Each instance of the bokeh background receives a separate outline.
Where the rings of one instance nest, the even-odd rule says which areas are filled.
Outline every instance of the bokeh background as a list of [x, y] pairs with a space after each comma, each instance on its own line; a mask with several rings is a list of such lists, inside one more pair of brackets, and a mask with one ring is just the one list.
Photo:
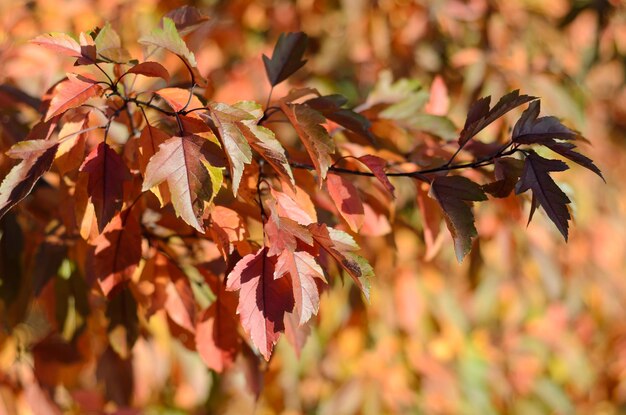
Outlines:
[[[139, 339], [133, 350], [132, 379], [119, 379], [119, 389], [133, 390], [128, 408], [117, 406], [106, 398], [96, 359], [78, 362], [60, 352], [38, 353], [37, 342], [46, 336], [35, 303], [16, 325], [3, 315], [0, 331], [0, 414], [97, 413], [351, 414], [626, 414], [626, 34], [626, 9], [620, 0], [468, 0], [398, 1], [332, 0], [191, 2], [144, 0], [0, 0], [0, 82], [39, 97], [63, 75], [70, 62], [26, 41], [44, 32], [80, 33], [110, 21], [132, 53], [142, 56], [136, 39], [151, 30], [165, 13], [186, 3], [203, 9], [211, 20], [186, 39], [197, 58], [200, 72], [211, 80], [204, 97], [229, 103], [244, 99], [265, 100], [269, 91], [260, 56], [269, 53], [280, 32], [304, 30], [311, 38], [307, 65], [290, 84], [309, 85], [346, 95], [354, 107], [364, 103], [375, 84], [407, 77], [431, 92], [436, 113], [448, 116], [460, 129], [470, 102], [483, 95], [498, 97], [514, 89], [542, 98], [542, 112], [563, 118], [566, 124], [582, 132], [591, 142], [582, 149], [602, 170], [607, 182], [576, 166], [556, 179], [572, 200], [575, 219], [567, 245], [541, 211], [527, 228], [528, 207], [505, 200], [476, 206], [477, 226], [480, 236], [470, 256], [461, 265], [455, 261], [451, 239], [444, 228], [432, 241], [405, 225], [421, 220], [416, 203], [406, 203], [389, 224], [392, 233], [360, 239], [365, 254], [375, 267], [371, 304], [365, 304], [356, 290], [339, 282], [322, 296], [319, 316], [299, 357], [283, 338], [270, 362], [253, 370], [244, 362], [225, 375], [215, 376], [158, 321], [150, 324], [150, 334]], [[3, 115], [0, 126], [3, 143], [24, 133], [11, 117]], [[163, 56], [169, 68], [178, 65], [174, 56]], [[19, 115], [24, 123], [36, 114]], [[495, 129], [480, 136], [489, 141]], [[278, 94], [286, 92], [291, 85], [281, 85]]]

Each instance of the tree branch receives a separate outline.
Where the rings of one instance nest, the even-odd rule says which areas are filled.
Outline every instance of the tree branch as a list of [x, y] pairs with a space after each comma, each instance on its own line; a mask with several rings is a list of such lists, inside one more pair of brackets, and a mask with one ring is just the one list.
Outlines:
[[[387, 177], [405, 177], [414, 178], [428, 183], [432, 180], [424, 175], [429, 174], [464, 169], [474, 169], [494, 164], [496, 159], [512, 155], [517, 152], [522, 151], [515, 147], [507, 151], [505, 150], [513, 143], [511, 142], [496, 153], [490, 156], [470, 162], [452, 165], [445, 164], [441, 166], [409, 172], [386, 172]], [[359, 176], [375, 177], [374, 173], [332, 166], [327, 170], [337, 173], [347, 174]], [[314, 166], [309, 164], [296, 162], [290, 162], [290, 167], [295, 168], [309, 170], [315, 170]]]

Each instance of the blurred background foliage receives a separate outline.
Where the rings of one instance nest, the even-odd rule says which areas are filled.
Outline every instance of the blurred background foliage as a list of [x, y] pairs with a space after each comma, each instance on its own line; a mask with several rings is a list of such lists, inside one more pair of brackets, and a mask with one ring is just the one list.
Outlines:
[[[620, 0], [447, 0], [415, 1], [317, 0], [277, 1], [38, 0], [26, 1], [0, 0], [0, 101], [14, 99], [6, 84], [39, 97], [68, 70], [69, 61], [26, 41], [46, 31], [77, 33], [111, 22], [133, 54], [142, 56], [136, 39], [154, 27], [165, 13], [186, 3], [204, 10], [211, 20], [185, 39], [197, 58], [199, 71], [210, 80], [205, 97], [229, 103], [248, 98], [264, 102], [269, 91], [261, 60], [281, 32], [302, 30], [311, 37], [307, 66], [292, 79], [291, 86], [309, 84], [324, 93], [343, 93], [354, 107], [363, 104], [374, 87], [403, 78], [411, 79], [396, 85], [396, 92], [408, 98], [420, 86], [431, 93], [431, 113], [449, 116], [458, 130], [463, 124], [469, 103], [483, 95], [498, 97], [514, 89], [542, 98], [543, 112], [559, 116], [591, 140], [584, 150], [604, 172], [608, 185], [578, 166], [557, 178], [573, 201], [575, 222], [567, 245], [542, 213], [526, 228], [528, 204], [520, 205], [508, 199], [481, 204], [476, 210], [479, 238], [470, 256], [460, 265], [455, 261], [451, 239], [445, 230], [429, 238], [407, 226], [422, 221], [414, 193], [400, 194], [390, 235], [361, 237], [362, 250], [375, 267], [371, 304], [365, 304], [351, 284], [338, 284], [322, 296], [320, 314], [299, 357], [282, 338], [270, 363], [259, 368], [254, 359], [241, 358], [233, 371], [217, 377], [156, 316], [145, 324], [150, 333], [139, 338], [132, 352], [132, 377], [115, 376], [124, 372], [118, 359], [100, 365], [104, 332], [103, 315], [92, 315], [77, 347], [85, 357], [77, 358], [45, 338], [45, 298], [68, 287], [60, 283], [42, 292], [42, 303], [22, 312], [26, 317], [16, 324], [9, 309], [0, 309], [0, 413], [66, 413], [387, 414], [626, 414], [626, 85], [626, 9]], [[23, 109], [17, 113], [1, 113], [0, 134], [4, 149], [22, 135], [37, 113]], [[11, 225], [6, 225], [1, 249], [7, 254], [24, 240], [6, 237]], [[500, 124], [480, 136], [487, 142], [508, 126]], [[162, 55], [167, 68], [178, 68], [175, 56]], [[116, 405], [130, 392], [131, 407]], [[276, 94], [287, 92], [290, 85], [281, 85]], [[444, 136], [446, 126], [433, 126]], [[12, 295], [24, 295], [18, 286]], [[2, 176], [8, 165], [0, 162]]]

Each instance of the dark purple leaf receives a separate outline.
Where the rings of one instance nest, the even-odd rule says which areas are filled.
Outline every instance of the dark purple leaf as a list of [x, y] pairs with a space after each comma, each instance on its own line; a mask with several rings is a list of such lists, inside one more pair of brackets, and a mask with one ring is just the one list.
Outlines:
[[474, 216], [471, 207], [471, 201], [482, 201], [487, 199], [487, 198], [480, 186], [469, 179], [462, 176], [447, 176], [443, 177], [437, 177], [432, 181], [429, 196], [435, 199], [439, 204], [443, 211], [447, 226], [453, 237], [457, 260], [461, 262], [467, 253], [470, 251], [473, 237], [477, 236], [477, 232], [474, 224]]
[[541, 205], [550, 219], [554, 222], [558, 229], [567, 241], [568, 237], [568, 222], [571, 217], [568, 209], [566, 205], [570, 203], [569, 199], [553, 180], [549, 174], [551, 172], [565, 171], [569, 168], [565, 163], [559, 160], [554, 160], [546, 159], [531, 151], [525, 160], [523, 173], [515, 189], [517, 194], [522, 193], [530, 189], [532, 191], [533, 199], [530, 216], [532, 216], [537, 205]]
[[489, 109], [490, 97], [481, 98], [472, 105], [468, 114], [465, 125], [459, 136], [459, 145], [463, 146], [469, 140], [490, 124], [511, 110], [523, 104], [536, 99], [536, 97], [525, 95], [520, 95], [518, 89], [504, 96], [497, 102], [493, 108]]
[[302, 60], [308, 41], [308, 36], [300, 31], [295, 33], [286, 33], [281, 34], [276, 44], [271, 59], [263, 54], [263, 59], [267, 75], [271, 85], [274, 86], [285, 80], [303, 66], [307, 60]]

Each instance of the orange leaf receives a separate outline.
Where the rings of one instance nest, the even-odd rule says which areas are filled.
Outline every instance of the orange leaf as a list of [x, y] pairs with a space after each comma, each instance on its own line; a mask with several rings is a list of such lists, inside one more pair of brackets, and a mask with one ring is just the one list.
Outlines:
[[102, 91], [102, 87], [93, 80], [85, 77], [72, 74], [68, 74], [68, 79], [58, 84], [55, 89], [47, 112], [44, 120], [48, 121], [54, 116], [62, 114], [69, 109], [78, 107], [88, 100], [88, 99], [97, 95]]

